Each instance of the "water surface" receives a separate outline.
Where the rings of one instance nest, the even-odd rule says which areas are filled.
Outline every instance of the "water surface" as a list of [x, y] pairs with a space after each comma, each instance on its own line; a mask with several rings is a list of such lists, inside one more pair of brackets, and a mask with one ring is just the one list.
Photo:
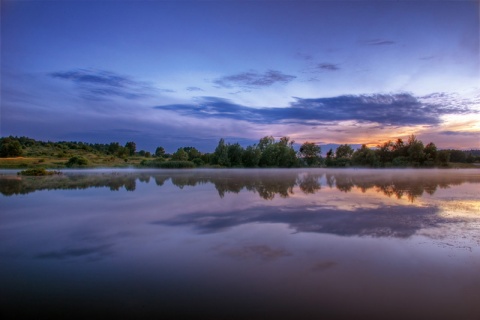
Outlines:
[[0, 309], [9, 316], [102, 318], [106, 316], [231, 319], [345, 319], [358, 318], [381, 319], [480, 319], [480, 170], [299, 170], [198, 170], [116, 171], [112, 170], [66, 171], [63, 176], [43, 177], [17, 177], [14, 172], [0, 172]]

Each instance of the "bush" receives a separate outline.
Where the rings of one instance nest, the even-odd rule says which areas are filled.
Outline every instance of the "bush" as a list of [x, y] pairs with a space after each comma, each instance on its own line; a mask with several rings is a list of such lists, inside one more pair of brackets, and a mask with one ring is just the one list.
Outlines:
[[88, 160], [85, 158], [78, 156], [72, 156], [65, 165], [68, 167], [81, 166], [89, 165], [88, 164]]
[[160, 162], [159, 168], [169, 168], [173, 169], [178, 168], [178, 169], [185, 168], [194, 168], [195, 166], [195, 164], [193, 162], [189, 161], [166, 161], [161, 163]]
[[10, 138], [4, 138], [0, 139], [0, 157], [18, 157], [22, 155], [22, 147], [20, 143], [16, 140], [14, 140]]

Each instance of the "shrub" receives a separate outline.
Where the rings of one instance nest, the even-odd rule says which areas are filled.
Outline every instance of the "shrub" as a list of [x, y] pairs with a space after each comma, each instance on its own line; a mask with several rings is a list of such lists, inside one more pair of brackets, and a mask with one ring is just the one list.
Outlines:
[[80, 166], [84, 166], [88, 164], [88, 160], [85, 158], [78, 156], [72, 156], [65, 165], [68, 167]]
[[166, 161], [158, 164], [158, 167], [161, 168], [177, 169], [190, 168], [194, 168], [195, 166], [195, 164], [193, 162], [189, 161]]

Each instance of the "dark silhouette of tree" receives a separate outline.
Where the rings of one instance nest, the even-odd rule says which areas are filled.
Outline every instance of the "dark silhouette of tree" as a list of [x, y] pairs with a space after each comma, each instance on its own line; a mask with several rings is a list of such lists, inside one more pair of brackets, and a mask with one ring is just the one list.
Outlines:
[[2, 138], [0, 141], [0, 157], [18, 157], [22, 155], [23, 151], [22, 152], [22, 147], [19, 141], [9, 137], [7, 138]]
[[135, 155], [136, 150], [136, 146], [135, 142], [131, 141], [126, 143], [124, 148], [127, 149], [127, 153], [130, 157], [131, 156]]
[[158, 157], [164, 157], [165, 153], [166, 153], [164, 148], [160, 146], [156, 148], [155, 152], [155, 156]]

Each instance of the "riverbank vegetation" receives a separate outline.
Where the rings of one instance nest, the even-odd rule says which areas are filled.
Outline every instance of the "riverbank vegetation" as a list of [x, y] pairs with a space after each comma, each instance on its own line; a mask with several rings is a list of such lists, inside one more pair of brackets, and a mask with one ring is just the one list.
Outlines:
[[439, 150], [433, 142], [426, 144], [412, 135], [405, 142], [401, 139], [388, 141], [373, 148], [363, 145], [355, 151], [349, 143], [338, 146], [336, 150], [330, 149], [322, 156], [322, 147], [312, 142], [306, 142], [298, 146], [288, 137], [283, 137], [277, 140], [271, 136], [262, 137], [257, 144], [244, 147], [237, 143], [227, 143], [222, 137], [213, 153], [203, 153], [193, 147], [180, 147], [172, 154], [168, 154], [162, 146], [157, 147], [154, 153], [143, 150], [137, 151], [135, 142], [128, 142], [123, 146], [116, 142], [106, 144], [75, 142], [49, 142], [39, 141], [26, 137], [8, 137], [0, 138], [0, 168], [75, 168], [98, 167], [189, 168], [200, 167], [259, 168], [278, 167], [286, 168], [297, 167], [371, 167], [375, 168], [404, 167], [477, 167], [480, 162], [480, 150]]

